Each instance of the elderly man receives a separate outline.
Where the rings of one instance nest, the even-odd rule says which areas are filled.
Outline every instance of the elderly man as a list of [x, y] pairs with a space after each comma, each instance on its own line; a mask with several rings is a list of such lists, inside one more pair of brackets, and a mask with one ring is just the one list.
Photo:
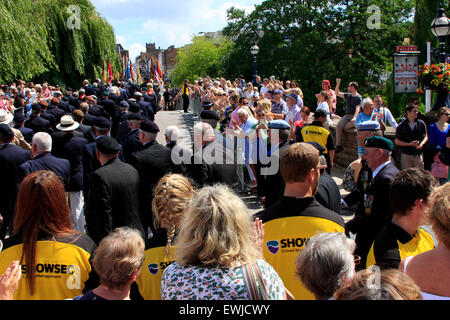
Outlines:
[[[285, 118], [289, 111], [287, 104], [282, 98], [282, 96], [283, 92], [281, 90], [277, 89], [278, 90], [274, 90], [273, 97], [273, 102], [272, 106], [271, 111], [274, 115], [275, 119], [285, 119]], [[296, 100], [295, 103], [297, 102]]]
[[291, 127], [293, 126], [296, 121], [300, 121], [301, 119], [300, 108], [297, 104], [298, 95], [294, 93], [290, 93], [286, 98], [286, 100], [288, 108], [288, 112], [285, 118], [285, 121], [289, 123]]
[[371, 245], [384, 224], [392, 218], [392, 212], [388, 205], [389, 201], [389, 187], [394, 175], [400, 172], [391, 161], [391, 155], [394, 145], [389, 139], [377, 136], [373, 136], [365, 140], [365, 152], [364, 157], [367, 162], [368, 167], [372, 170], [372, 179], [363, 192], [364, 204], [358, 207], [354, 218], [346, 223], [346, 232], [356, 233], [356, 237], [355, 241], [357, 245], [355, 253], [361, 257], [361, 266], [365, 266], [365, 261]]

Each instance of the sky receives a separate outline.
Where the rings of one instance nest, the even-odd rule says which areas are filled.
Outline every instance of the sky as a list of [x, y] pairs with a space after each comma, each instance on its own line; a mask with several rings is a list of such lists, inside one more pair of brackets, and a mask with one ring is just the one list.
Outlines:
[[116, 38], [116, 42], [121, 44], [124, 49], [129, 50], [132, 61], [145, 49], [145, 43], [155, 43], [157, 48], [166, 49], [172, 45], [178, 48], [191, 42], [192, 36], [202, 32], [213, 32], [222, 30], [227, 24], [226, 17], [226, 10], [233, 6], [240, 9], [244, 9], [248, 13], [254, 9], [255, 4], [261, 4], [264, 0], [136, 0], [90, 0], [99, 13], [113, 26]]

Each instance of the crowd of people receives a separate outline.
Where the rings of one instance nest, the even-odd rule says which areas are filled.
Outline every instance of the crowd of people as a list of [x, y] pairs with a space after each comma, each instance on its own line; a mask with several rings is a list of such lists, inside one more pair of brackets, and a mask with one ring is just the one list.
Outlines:
[[[123, 82], [107, 85], [97, 79], [91, 84], [86, 79], [78, 90], [66, 89], [20, 81], [3, 87], [0, 93], [0, 166], [4, 171], [0, 194], [1, 233], [0, 268], [0, 299], [63, 299], [86, 300], [163, 299], [256, 300], [315, 299], [360, 300], [399, 299], [449, 299], [450, 279], [445, 271], [450, 264], [449, 229], [450, 185], [442, 172], [450, 144], [447, 107], [439, 110], [436, 123], [429, 127], [418, 117], [418, 102], [412, 99], [405, 108], [405, 119], [398, 124], [380, 96], [362, 98], [354, 81], [348, 84], [347, 92], [341, 92], [339, 78], [334, 91], [327, 79], [317, 88], [317, 106], [304, 106], [302, 91], [294, 81], [283, 82], [273, 77], [247, 82], [241, 77], [231, 81], [206, 77], [190, 85], [187, 79], [175, 97], [166, 98], [168, 91], [149, 80], [140, 86]], [[187, 149], [181, 145], [182, 132], [177, 126], [169, 126], [164, 133], [166, 145], [156, 142], [160, 130], [155, 120], [155, 113], [173, 108], [173, 102], [180, 98], [187, 113], [191, 97], [201, 98], [203, 110], [194, 128], [193, 149]], [[336, 154], [343, 150], [343, 131], [352, 127], [357, 129], [358, 157], [346, 170], [343, 187], [351, 193], [342, 199], [336, 182], [330, 176]], [[263, 209], [252, 217], [238, 193], [256, 193]], [[433, 165], [428, 171], [421, 154], [426, 144], [434, 146]], [[356, 207], [355, 217], [346, 223], [340, 213], [342, 207]], [[345, 100], [346, 110], [342, 118], [336, 114], [337, 96]], [[397, 168], [392, 158], [395, 143], [401, 153], [401, 167]], [[385, 138], [383, 133], [388, 125], [396, 128], [395, 141]], [[330, 130], [333, 120], [338, 118], [335, 141]], [[433, 232], [425, 227], [429, 223]]]

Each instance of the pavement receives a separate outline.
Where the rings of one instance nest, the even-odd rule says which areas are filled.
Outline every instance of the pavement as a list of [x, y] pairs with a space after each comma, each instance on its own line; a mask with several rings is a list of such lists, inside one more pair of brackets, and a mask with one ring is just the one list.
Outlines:
[[[182, 132], [182, 137], [179, 143], [182, 147], [192, 151], [193, 127], [195, 122], [200, 121], [193, 113], [185, 113], [181, 110], [174, 111], [160, 111], [156, 113], [155, 121], [160, 129], [157, 139], [158, 142], [164, 145], [166, 144], [164, 132], [168, 126], [173, 125], [177, 126]], [[241, 199], [246, 203], [249, 210], [249, 214], [251, 215], [263, 209], [263, 208], [258, 202], [256, 195], [250, 193], [248, 194], [240, 194]], [[331, 169], [331, 175], [339, 187], [342, 197], [349, 193], [343, 189], [342, 180], [345, 168], [338, 166]], [[341, 214], [346, 222], [354, 217], [354, 211], [350, 209], [351, 210], [342, 210]]]

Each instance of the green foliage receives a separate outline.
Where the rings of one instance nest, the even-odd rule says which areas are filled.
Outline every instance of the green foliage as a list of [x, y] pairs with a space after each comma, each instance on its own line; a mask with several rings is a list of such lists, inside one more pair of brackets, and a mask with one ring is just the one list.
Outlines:
[[193, 38], [192, 44], [184, 47], [179, 50], [177, 56], [177, 63], [171, 79], [176, 83], [174, 84], [181, 85], [186, 78], [191, 82], [200, 77], [207, 75], [214, 77], [221, 75], [223, 71], [221, 68], [223, 64], [222, 60], [232, 48], [232, 44], [229, 40], [224, 39], [216, 43], [214, 40], [206, 37], [197, 36]]
[[[17, 79], [40, 81], [44, 80], [62, 85], [77, 86], [84, 78], [91, 79], [100, 77], [104, 61], [110, 60], [114, 70], [121, 70], [120, 62], [115, 50], [115, 39], [113, 30], [106, 20], [99, 15], [89, 0], [38, 0], [34, 1], [22, 0], [5, 0], [0, 3], [0, 11], [3, 21], [0, 27], [0, 60], [2, 64], [0, 71], [0, 81], [7, 82]], [[70, 6], [78, 6], [80, 19], [78, 29], [74, 18], [75, 12], [70, 10]], [[69, 29], [69, 20], [75, 27]]]

